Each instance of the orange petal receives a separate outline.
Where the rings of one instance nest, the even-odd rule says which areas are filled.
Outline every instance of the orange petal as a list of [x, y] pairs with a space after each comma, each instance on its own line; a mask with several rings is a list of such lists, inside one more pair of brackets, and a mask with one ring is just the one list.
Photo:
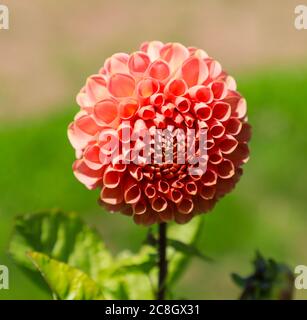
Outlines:
[[171, 79], [167, 84], [164, 90], [165, 94], [169, 96], [174, 96], [176, 97], [185, 95], [187, 91], [187, 86], [183, 79]]
[[189, 53], [188, 49], [181, 44], [179, 43], [169, 43], [164, 45], [162, 49], [160, 50], [160, 54], [161, 58], [167, 62], [168, 62], [171, 72], [175, 72], [185, 60], [189, 57]]
[[154, 119], [156, 114], [154, 107], [152, 105], [148, 105], [148, 106], [141, 107], [138, 112], [139, 117], [144, 120], [147, 120]]
[[130, 73], [134, 75], [135, 74], [144, 74], [147, 69], [150, 63], [150, 59], [146, 53], [142, 52], [134, 52], [130, 57], [128, 63]]
[[193, 56], [186, 60], [183, 65], [181, 70], [183, 79], [184, 79], [188, 86], [190, 87], [194, 86], [198, 84], [202, 84], [208, 77], [209, 72], [206, 64], [203, 60]]
[[181, 97], [176, 97], [175, 102], [176, 107], [181, 113], [185, 113], [189, 111], [190, 109], [191, 103], [187, 98]]
[[112, 126], [111, 125], [113, 121], [118, 120], [118, 107], [117, 103], [113, 100], [109, 99], [105, 100], [103, 100], [97, 103], [96, 104], [94, 108], [94, 114], [97, 120], [103, 125], [103, 124]]
[[119, 185], [121, 181], [121, 173], [113, 169], [112, 166], [108, 166], [104, 173], [103, 178], [103, 184], [108, 188], [117, 188]]
[[104, 65], [104, 69], [110, 74], [121, 73], [128, 73], [128, 63], [129, 55], [125, 53], [115, 53], [117, 54], [113, 54], [111, 57], [107, 59]]
[[144, 79], [139, 82], [137, 88], [137, 92], [140, 97], [144, 99], [147, 98], [156, 93], [159, 91], [159, 84], [157, 80], [150, 78], [146, 78], [148, 79]]
[[208, 103], [212, 102], [213, 98], [213, 94], [210, 88], [204, 86], [198, 85], [196, 86], [194, 86], [189, 89], [189, 95], [191, 98], [192, 99], [198, 102]]
[[135, 80], [130, 76], [126, 74], [122, 74], [118, 73], [117, 74], [113, 74], [110, 78], [108, 84], [108, 89], [113, 96], [116, 97], [128, 97], [133, 95], [135, 88]]
[[155, 93], [157, 94], [153, 94], [150, 98], [150, 103], [155, 106], [159, 107], [163, 105], [165, 101], [165, 98], [163, 94], [161, 93]]
[[119, 104], [119, 112], [120, 118], [126, 120], [130, 119], [134, 116], [137, 111], [139, 107], [138, 103], [135, 99], [127, 98], [128, 99], [123, 99]]
[[168, 65], [165, 61], [161, 60], [156, 60], [150, 65], [149, 70], [149, 76], [160, 81], [162, 81], [168, 78], [170, 74], [170, 69]]
[[194, 107], [194, 110], [198, 119], [204, 121], [205, 121], [211, 118], [212, 113], [212, 109], [207, 105], [204, 103], [196, 103]]
[[227, 92], [227, 86], [225, 82], [221, 81], [213, 81], [211, 85], [211, 89], [213, 93], [215, 99], [220, 100], [224, 98], [226, 96]]

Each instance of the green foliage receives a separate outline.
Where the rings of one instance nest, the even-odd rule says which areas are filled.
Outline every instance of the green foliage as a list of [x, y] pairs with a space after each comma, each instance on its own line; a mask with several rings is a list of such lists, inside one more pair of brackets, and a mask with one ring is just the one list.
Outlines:
[[[113, 257], [97, 232], [89, 227], [74, 213], [64, 213], [60, 211], [55, 210], [21, 216], [16, 219], [15, 227], [9, 247], [10, 254], [18, 264], [32, 272], [38, 270], [52, 292], [54, 298], [63, 299], [154, 299], [156, 289], [153, 284], [157, 284], [157, 249], [153, 246], [144, 244], [137, 254], [125, 250], [117, 256]], [[202, 223], [202, 218], [195, 218], [192, 222], [184, 226], [171, 225], [169, 229], [170, 236], [168, 249], [169, 259], [169, 281], [172, 285], [182, 272], [192, 256], [197, 256], [203, 259], [208, 260], [194, 245], [199, 233]]]
[[168, 229], [168, 244], [169, 244], [167, 253], [169, 258], [169, 274], [168, 283], [171, 287], [178, 280], [184, 271], [191, 260], [192, 256], [200, 256], [204, 257], [196, 247], [198, 241], [201, 233], [203, 222], [203, 216], [199, 216], [192, 219], [188, 224], [182, 225], [175, 224], [171, 224]]
[[54, 296], [60, 299], [114, 299], [123, 299], [132, 297], [136, 299], [149, 299], [154, 297], [148, 273], [155, 265], [156, 261], [152, 247], [143, 247], [138, 254], [132, 254], [128, 252], [117, 257], [113, 257], [101, 239], [98, 233], [90, 228], [74, 213], [65, 213], [58, 211], [51, 211], [30, 215], [25, 215], [17, 218], [9, 249], [10, 253], [17, 263], [23, 267], [32, 271], [37, 269], [41, 274], [51, 290]]
[[68, 300], [100, 300], [104, 299], [102, 288], [86, 274], [78, 269], [72, 267], [65, 263], [52, 259], [45, 254], [34, 252], [29, 253], [30, 260], [37, 268], [44, 278], [53, 294], [55, 299]]
[[232, 279], [237, 285], [243, 289], [243, 291], [240, 297], [241, 300], [261, 300], [265, 299], [276, 300], [288, 300], [293, 298], [293, 290], [294, 276], [290, 268], [284, 264], [276, 262], [272, 259], [265, 260], [260, 253], [257, 253], [254, 262], [253, 260], [254, 271], [249, 277], [242, 277], [237, 274], [232, 274]]
[[88, 274], [95, 280], [103, 279], [106, 272], [113, 262], [113, 258], [101, 240], [99, 234], [88, 227], [82, 221], [76, 214], [72, 213], [65, 214], [61, 211], [53, 210], [31, 215], [24, 215], [16, 218], [14, 231], [9, 248], [9, 252], [18, 263], [28, 268], [33, 270], [34, 266], [25, 254], [25, 252], [37, 251], [45, 254], [53, 259], [66, 263], [71, 266], [79, 269]]

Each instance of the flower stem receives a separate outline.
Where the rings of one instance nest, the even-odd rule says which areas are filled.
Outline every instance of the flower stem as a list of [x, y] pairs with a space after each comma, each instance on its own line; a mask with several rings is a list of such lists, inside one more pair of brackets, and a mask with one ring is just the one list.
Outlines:
[[159, 274], [157, 298], [159, 300], [164, 300], [165, 298], [166, 287], [167, 271], [167, 260], [166, 256], [167, 240], [167, 224], [165, 223], [160, 223], [159, 226], [159, 237], [158, 242], [159, 264]]

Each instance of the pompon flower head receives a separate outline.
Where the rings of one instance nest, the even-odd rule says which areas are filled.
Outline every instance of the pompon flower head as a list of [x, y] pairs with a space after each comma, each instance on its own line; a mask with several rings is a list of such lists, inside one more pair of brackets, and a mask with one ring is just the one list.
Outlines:
[[[100, 188], [100, 204], [112, 212], [121, 212], [132, 217], [136, 223], [146, 225], [173, 220], [179, 223], [186, 223], [195, 215], [209, 211], [221, 197], [232, 190], [242, 174], [241, 166], [247, 162], [249, 156], [248, 143], [251, 135], [246, 113], [247, 109], [245, 100], [236, 89], [236, 81], [224, 71], [219, 62], [208, 56], [205, 51], [192, 47], [186, 47], [179, 43], [164, 43], [157, 41], [142, 43], [139, 51], [130, 54], [118, 53], [108, 58], [98, 73], [89, 77], [77, 97], [80, 110], [68, 129], [68, 135], [71, 143], [76, 151], [77, 160], [73, 163], [73, 171], [77, 179], [89, 189]], [[195, 161], [189, 161], [191, 156], [186, 154], [179, 160], [180, 141], [186, 143], [190, 134], [195, 133], [189, 145], [194, 147], [195, 155], [193, 159], [204, 165], [201, 170], [190, 170], [196, 167]], [[172, 143], [163, 136], [159, 145], [157, 135], [166, 130], [173, 133]], [[206, 133], [205, 144], [201, 144], [200, 131]], [[179, 131], [185, 138], [180, 140], [177, 135]], [[166, 150], [173, 151], [169, 159]]]

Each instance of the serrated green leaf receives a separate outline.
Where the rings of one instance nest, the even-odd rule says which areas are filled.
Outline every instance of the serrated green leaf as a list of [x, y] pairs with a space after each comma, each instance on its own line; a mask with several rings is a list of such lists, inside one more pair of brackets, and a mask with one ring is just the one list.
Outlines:
[[83, 272], [64, 263], [53, 259], [44, 254], [36, 252], [29, 252], [28, 255], [33, 264], [39, 271], [47, 283], [55, 297], [62, 300], [100, 300], [104, 299], [102, 289], [96, 282]]
[[[184, 225], [170, 224], [168, 228], [168, 238], [172, 239], [188, 246], [191, 245], [195, 247], [199, 238], [203, 224], [203, 216], [198, 216], [193, 218], [190, 222]], [[168, 273], [169, 274], [168, 281], [169, 286], [173, 285], [179, 278], [181, 276], [191, 259], [192, 255], [179, 251], [169, 245], [167, 254], [169, 258]]]
[[33, 266], [26, 255], [27, 252], [34, 251], [46, 254], [51, 258], [68, 264], [70, 266], [79, 269], [87, 274], [95, 280], [106, 278], [109, 268], [113, 262], [112, 258], [101, 239], [98, 233], [87, 226], [76, 214], [72, 213], [65, 214], [59, 211], [48, 211], [41, 213], [21, 216], [16, 219], [15, 228], [10, 244], [9, 251], [15, 260], [21, 265], [29, 269], [33, 270]]

